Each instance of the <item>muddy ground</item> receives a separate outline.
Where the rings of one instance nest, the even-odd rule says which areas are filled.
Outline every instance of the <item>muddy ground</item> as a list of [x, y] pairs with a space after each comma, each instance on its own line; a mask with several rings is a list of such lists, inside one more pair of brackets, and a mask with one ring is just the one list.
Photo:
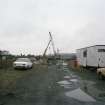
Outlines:
[[[81, 72], [76, 70], [71, 70], [73, 69], [66, 67], [68, 66], [60, 66], [50, 65], [48, 66], [40, 66], [36, 67], [31, 70], [25, 71], [21, 71], [20, 73], [21, 77], [15, 80], [15, 84], [12, 88], [12, 86], [10, 86], [11, 88], [7, 93], [4, 91], [5, 94], [4, 95], [1, 91], [0, 96], [0, 105], [104, 105], [105, 103], [105, 80], [99, 80], [95, 72], [87, 71], [86, 70]], [[22, 72], [22, 76], [21, 74]]]

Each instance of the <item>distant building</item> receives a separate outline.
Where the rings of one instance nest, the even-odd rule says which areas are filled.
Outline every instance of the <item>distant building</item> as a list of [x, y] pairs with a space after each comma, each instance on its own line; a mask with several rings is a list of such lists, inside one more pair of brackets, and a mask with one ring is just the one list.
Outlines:
[[4, 56], [9, 55], [10, 55], [10, 52], [5, 50], [3, 51], [0, 50], [0, 55]]
[[72, 60], [76, 60], [76, 58], [77, 58], [75, 53], [62, 53], [61, 56], [62, 59], [67, 61]]

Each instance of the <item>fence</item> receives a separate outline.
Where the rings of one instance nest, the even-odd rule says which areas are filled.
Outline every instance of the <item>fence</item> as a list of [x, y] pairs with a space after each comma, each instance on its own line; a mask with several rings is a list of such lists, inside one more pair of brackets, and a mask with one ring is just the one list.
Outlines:
[[9, 55], [7, 56], [2, 56], [4, 55], [0, 56], [0, 68], [7, 68], [12, 67], [13, 62], [15, 59], [15, 57]]

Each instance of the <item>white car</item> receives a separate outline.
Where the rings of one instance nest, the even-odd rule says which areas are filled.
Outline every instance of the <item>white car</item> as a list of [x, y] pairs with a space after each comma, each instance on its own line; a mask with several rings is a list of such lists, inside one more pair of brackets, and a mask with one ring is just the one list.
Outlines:
[[13, 63], [13, 67], [16, 69], [28, 69], [32, 68], [33, 64], [29, 58], [19, 58], [14, 62]]

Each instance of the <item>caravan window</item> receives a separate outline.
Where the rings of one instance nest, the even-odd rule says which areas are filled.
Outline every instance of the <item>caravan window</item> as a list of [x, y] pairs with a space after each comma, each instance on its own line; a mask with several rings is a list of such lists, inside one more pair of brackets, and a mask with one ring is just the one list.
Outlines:
[[98, 49], [98, 52], [105, 52], [105, 49]]
[[87, 57], [87, 51], [86, 49], [83, 53], [83, 57]]

